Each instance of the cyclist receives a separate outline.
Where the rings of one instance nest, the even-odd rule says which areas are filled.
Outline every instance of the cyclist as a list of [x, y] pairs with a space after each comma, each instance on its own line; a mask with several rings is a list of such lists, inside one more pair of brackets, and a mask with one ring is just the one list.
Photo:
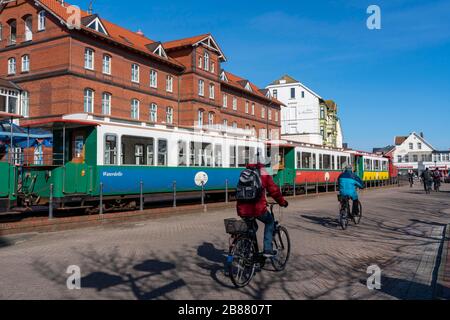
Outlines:
[[256, 171], [260, 178], [261, 185], [260, 196], [251, 201], [237, 200], [237, 214], [242, 218], [255, 218], [264, 223], [265, 224], [264, 237], [264, 251], [263, 253], [264, 257], [269, 258], [276, 256], [277, 252], [274, 251], [272, 242], [275, 224], [274, 218], [267, 209], [266, 191], [281, 207], [287, 207], [288, 203], [284, 198], [279, 187], [275, 184], [271, 175], [264, 169], [264, 165], [260, 163], [256, 164], [251, 164], [247, 165], [247, 169]]
[[409, 170], [408, 174], [408, 178], [410, 185], [410, 187], [413, 187], [414, 183], [414, 174], [413, 170]]
[[359, 197], [357, 192], [357, 188], [364, 189], [363, 181], [352, 171], [352, 166], [348, 165], [340, 175], [338, 179], [339, 182], [340, 196], [343, 197], [347, 196], [351, 198], [353, 202], [352, 210], [352, 214], [355, 216], [359, 215]]

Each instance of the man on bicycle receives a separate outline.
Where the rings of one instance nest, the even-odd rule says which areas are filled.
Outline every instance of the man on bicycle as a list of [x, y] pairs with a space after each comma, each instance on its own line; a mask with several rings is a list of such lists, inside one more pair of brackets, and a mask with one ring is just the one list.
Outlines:
[[261, 180], [261, 190], [259, 198], [252, 201], [237, 200], [237, 214], [242, 218], [250, 218], [254, 217], [265, 224], [264, 237], [264, 250], [263, 255], [267, 258], [271, 258], [278, 253], [273, 250], [273, 246], [272, 242], [275, 224], [274, 218], [267, 209], [267, 205], [266, 192], [282, 207], [287, 207], [288, 203], [284, 198], [279, 187], [275, 184], [271, 175], [264, 169], [264, 165], [260, 163], [252, 164], [247, 165], [247, 169], [254, 170], [258, 173]]
[[363, 189], [364, 187], [363, 182], [357, 175], [353, 173], [351, 165], [345, 167], [345, 170], [340, 175], [338, 179], [339, 183], [340, 195], [342, 198], [347, 196], [351, 198], [353, 202], [352, 211], [353, 216], [359, 216], [359, 197], [357, 192], [357, 188]]

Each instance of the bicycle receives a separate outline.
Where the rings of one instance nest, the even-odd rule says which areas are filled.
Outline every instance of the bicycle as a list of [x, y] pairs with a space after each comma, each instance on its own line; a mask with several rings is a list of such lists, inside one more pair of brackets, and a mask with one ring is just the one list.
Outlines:
[[362, 206], [360, 201], [358, 201], [359, 210], [359, 214], [355, 216], [355, 215], [352, 214], [351, 210], [350, 201], [351, 197], [338, 195], [338, 199], [340, 203], [340, 209], [339, 222], [343, 230], [346, 230], [348, 226], [349, 217], [351, 218], [353, 222], [357, 225], [359, 224], [362, 216]]
[[[227, 261], [228, 274], [235, 287], [240, 288], [247, 286], [254, 277], [257, 267], [264, 268], [266, 263], [266, 259], [260, 251], [257, 239], [257, 225], [256, 218], [246, 218], [242, 220], [238, 220], [234, 219], [225, 219], [225, 223], [226, 233], [231, 234], [230, 241], [230, 246]], [[270, 213], [274, 218], [275, 224], [273, 239], [273, 247], [276, 251], [276, 255], [270, 259], [275, 271], [281, 272], [285, 269], [290, 256], [291, 247], [290, 238], [287, 229], [276, 220], [273, 211], [275, 203], [269, 203]]]

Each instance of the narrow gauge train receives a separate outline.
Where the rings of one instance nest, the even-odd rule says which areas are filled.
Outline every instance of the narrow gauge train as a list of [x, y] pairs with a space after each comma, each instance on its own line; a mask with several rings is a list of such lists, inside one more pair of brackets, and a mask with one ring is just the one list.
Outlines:
[[48, 204], [51, 193], [55, 209], [85, 208], [89, 212], [97, 212], [100, 195], [103, 199], [104, 211], [119, 209], [136, 209], [141, 193], [146, 201], [169, 200], [174, 192], [180, 197], [197, 197], [202, 189], [208, 195], [223, 194], [226, 189], [232, 192], [237, 183], [242, 167], [258, 160], [268, 163], [268, 168], [284, 191], [288, 192], [294, 188], [304, 188], [307, 183], [320, 185], [334, 183], [345, 165], [353, 164], [356, 172], [365, 180], [388, 180], [394, 172], [391, 159], [371, 154], [290, 142], [265, 143], [258, 140], [247, 130], [215, 126], [193, 129], [103, 118], [84, 114], [76, 114], [55, 118], [28, 121], [26, 127], [50, 129], [53, 133], [53, 147], [51, 153], [40, 157], [40, 162], [25, 161], [20, 165], [11, 165], [0, 168], [2, 176], [10, 176], [9, 190], [0, 195], [8, 198], [11, 206], [31, 208], [36, 205]]

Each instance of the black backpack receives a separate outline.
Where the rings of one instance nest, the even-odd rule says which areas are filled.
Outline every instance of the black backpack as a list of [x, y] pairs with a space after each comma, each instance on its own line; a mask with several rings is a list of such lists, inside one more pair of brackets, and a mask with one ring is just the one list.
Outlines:
[[260, 199], [263, 190], [261, 177], [260, 170], [256, 168], [248, 168], [241, 172], [239, 180], [237, 186], [236, 195], [236, 199], [241, 201], [254, 202], [258, 201]]

